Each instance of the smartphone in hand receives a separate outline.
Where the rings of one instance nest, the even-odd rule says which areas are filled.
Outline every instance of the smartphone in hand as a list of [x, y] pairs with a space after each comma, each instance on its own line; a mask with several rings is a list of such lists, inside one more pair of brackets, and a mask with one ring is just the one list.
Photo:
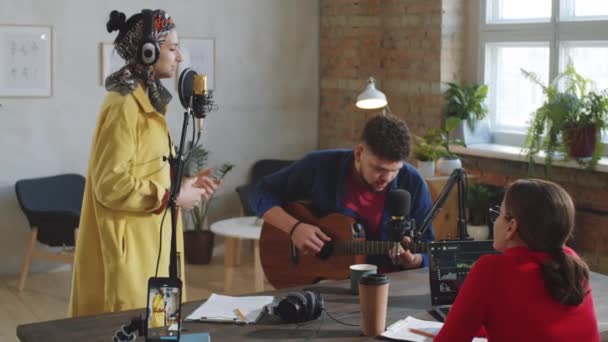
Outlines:
[[153, 277], [148, 280], [147, 306], [145, 324], [145, 333], [146, 341], [179, 341], [181, 324], [182, 281], [178, 279], [159, 277]]

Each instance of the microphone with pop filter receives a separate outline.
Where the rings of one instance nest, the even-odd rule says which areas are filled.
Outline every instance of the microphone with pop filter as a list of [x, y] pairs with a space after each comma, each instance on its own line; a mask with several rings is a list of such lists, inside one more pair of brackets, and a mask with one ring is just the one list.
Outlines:
[[207, 82], [206, 75], [200, 75], [190, 68], [186, 68], [181, 73], [178, 80], [178, 93], [180, 101], [183, 107], [188, 110], [192, 110], [194, 116], [201, 119], [206, 117], [207, 113], [214, 109], [214, 103], [212, 99], [212, 91], [207, 90]]

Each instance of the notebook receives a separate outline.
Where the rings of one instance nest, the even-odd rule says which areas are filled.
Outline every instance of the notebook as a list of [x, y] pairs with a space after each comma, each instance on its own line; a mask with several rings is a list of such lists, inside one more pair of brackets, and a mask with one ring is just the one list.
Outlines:
[[[417, 319], [411, 316], [409, 316], [404, 319], [397, 321], [386, 329], [381, 335], [383, 337], [394, 340], [400, 340], [414, 342], [432, 342], [433, 338], [429, 336], [425, 336], [418, 333], [414, 333], [411, 329], [415, 329], [423, 332], [429, 335], [437, 335], [443, 326], [443, 323], [434, 321], [429, 321]], [[479, 338], [473, 338], [472, 342], [484, 342], [488, 340], [485, 338]]]
[[465, 279], [473, 265], [480, 257], [486, 254], [494, 254], [499, 253], [492, 248], [493, 240], [478, 241], [470, 240], [457, 241], [452, 241], [430, 242], [428, 251], [429, 255], [429, 265], [430, 287], [431, 303], [433, 311], [444, 321]]
[[271, 304], [274, 300], [274, 296], [258, 296], [238, 297], [219, 295], [214, 293], [201, 305], [185, 318], [188, 321], [223, 322], [248, 323], [254, 323], [258, 321], [267, 305]]

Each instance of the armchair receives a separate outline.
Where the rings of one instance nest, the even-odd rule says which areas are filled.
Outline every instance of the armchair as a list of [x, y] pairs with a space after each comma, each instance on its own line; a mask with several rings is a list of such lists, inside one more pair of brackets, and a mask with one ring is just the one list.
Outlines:
[[[15, 189], [18, 202], [28, 221], [31, 229], [31, 233], [17, 286], [19, 292], [23, 289], [27, 276], [31, 259], [35, 258], [52, 260], [67, 263], [73, 263], [73, 253], [66, 251], [66, 247], [75, 247], [85, 183], [85, 178], [78, 174], [65, 174], [54, 176], [20, 180], [16, 182]], [[36, 249], [36, 242], [55, 247], [63, 246], [62, 252], [53, 253]]]

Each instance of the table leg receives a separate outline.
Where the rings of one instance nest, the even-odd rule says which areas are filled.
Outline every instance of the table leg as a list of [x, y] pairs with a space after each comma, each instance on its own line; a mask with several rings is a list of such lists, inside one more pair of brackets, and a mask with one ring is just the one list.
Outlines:
[[224, 292], [229, 292], [232, 286], [234, 275], [235, 259], [236, 247], [238, 239], [237, 238], [225, 237], [225, 241], [224, 272]]
[[243, 250], [242, 252], [243, 246], [243, 239], [237, 239], [237, 242], [235, 248], [235, 266], [239, 266], [242, 264], [242, 260]]
[[264, 290], [264, 275], [261, 263], [260, 255], [259, 240], [254, 240], [253, 243], [254, 265], [254, 276], [255, 292], [259, 292]]

